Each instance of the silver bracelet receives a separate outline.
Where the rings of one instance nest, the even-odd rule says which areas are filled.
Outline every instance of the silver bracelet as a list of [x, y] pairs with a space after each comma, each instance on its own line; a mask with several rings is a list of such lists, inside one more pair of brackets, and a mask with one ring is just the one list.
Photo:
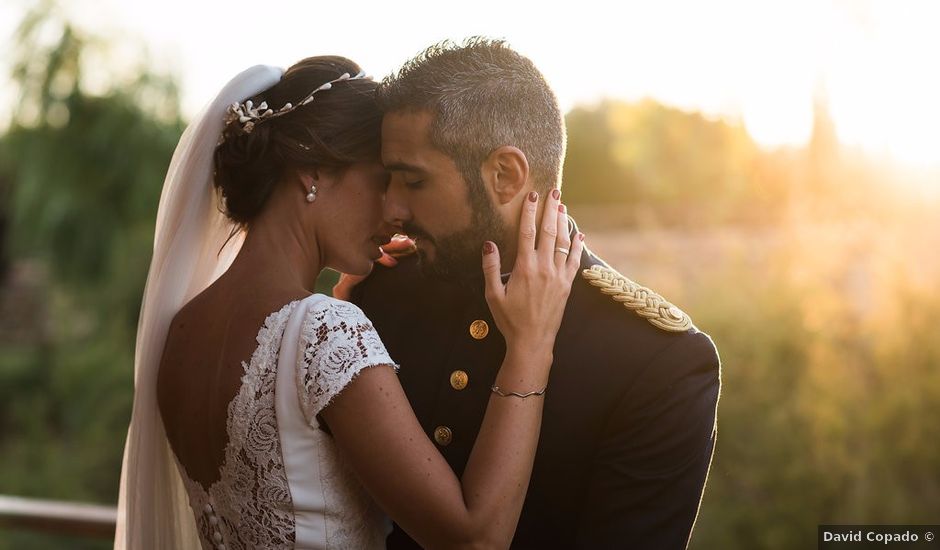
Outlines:
[[496, 384], [491, 387], [492, 392], [502, 397], [506, 397], [513, 396], [521, 398], [526, 398], [532, 396], [541, 396], [545, 394], [547, 387], [547, 385], [540, 390], [528, 392], [524, 394], [512, 391], [508, 392], [503, 392]]

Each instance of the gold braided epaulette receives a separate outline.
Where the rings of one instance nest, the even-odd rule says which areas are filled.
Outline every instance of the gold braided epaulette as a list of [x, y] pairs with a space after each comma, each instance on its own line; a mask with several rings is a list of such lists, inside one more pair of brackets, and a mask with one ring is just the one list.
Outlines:
[[693, 326], [690, 317], [681, 310], [653, 291], [630, 280], [611, 268], [600, 265], [596, 265], [582, 271], [583, 277], [592, 285], [600, 288], [601, 292], [612, 297], [614, 301], [621, 303], [629, 310], [648, 320], [651, 324], [663, 330], [673, 332], [681, 332], [689, 329]]

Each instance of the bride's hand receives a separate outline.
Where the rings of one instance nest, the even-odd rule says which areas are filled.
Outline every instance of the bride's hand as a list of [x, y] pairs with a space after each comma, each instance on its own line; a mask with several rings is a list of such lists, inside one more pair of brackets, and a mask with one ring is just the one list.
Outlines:
[[529, 353], [551, 353], [573, 281], [580, 264], [584, 235], [579, 233], [570, 241], [567, 220], [558, 190], [553, 190], [546, 203], [539, 230], [535, 229], [539, 198], [537, 193], [531, 192], [524, 202], [520, 221], [517, 256], [509, 281], [504, 285], [500, 278], [501, 265], [499, 251], [494, 243], [487, 241], [484, 245], [482, 262], [486, 284], [485, 296], [498, 328], [506, 339], [507, 349]]
[[[395, 234], [388, 243], [382, 246], [383, 257], [378, 261], [384, 265], [391, 267], [398, 264], [396, 258], [410, 255], [416, 252], [416, 246], [414, 240], [403, 234]], [[389, 259], [393, 263], [387, 263]]]

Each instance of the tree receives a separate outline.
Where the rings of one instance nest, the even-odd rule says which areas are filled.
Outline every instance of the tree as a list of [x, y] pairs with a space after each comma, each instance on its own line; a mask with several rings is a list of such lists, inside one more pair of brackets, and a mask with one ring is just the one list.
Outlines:
[[[38, 266], [47, 276], [32, 282], [41, 297], [39, 321], [24, 340], [0, 341], [0, 485], [6, 493], [57, 499], [108, 502], [116, 501], [124, 439], [131, 409], [135, 331], [142, 292], [151, 253], [154, 222], [162, 180], [183, 126], [174, 79], [137, 68], [128, 75], [114, 75], [112, 89], [97, 95], [85, 91], [84, 70], [108, 45], [84, 34], [57, 14], [55, 7], [47, 3], [27, 14], [17, 30], [13, 77], [21, 97], [10, 128], [0, 140], [0, 181], [6, 184], [7, 227], [3, 231], [10, 261]], [[30, 538], [10, 538], [11, 548], [45, 544]]]

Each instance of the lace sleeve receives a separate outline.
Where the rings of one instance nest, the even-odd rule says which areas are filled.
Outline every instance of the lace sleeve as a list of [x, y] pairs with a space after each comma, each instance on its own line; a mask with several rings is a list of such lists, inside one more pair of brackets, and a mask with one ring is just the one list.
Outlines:
[[306, 420], [311, 426], [318, 426], [317, 416], [355, 377], [363, 369], [374, 366], [387, 365], [398, 371], [398, 365], [393, 362], [373, 325], [361, 310], [353, 304], [328, 297], [310, 306], [304, 317], [299, 343], [297, 383], [301, 406]]

